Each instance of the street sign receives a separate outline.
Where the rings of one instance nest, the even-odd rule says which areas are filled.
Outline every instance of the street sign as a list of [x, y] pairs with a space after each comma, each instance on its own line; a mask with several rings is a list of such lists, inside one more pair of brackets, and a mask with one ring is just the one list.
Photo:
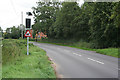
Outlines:
[[27, 18], [26, 19], [26, 28], [31, 28], [31, 19]]
[[[29, 30], [31, 29], [31, 19], [30, 18], [26, 18], [26, 28], [25, 29], [27, 30], [24, 36], [27, 37], [27, 55], [29, 55], [29, 37], [32, 37], [32, 35]], [[31, 12], [27, 12], [28, 17], [29, 16], [32, 16], [32, 13]]]
[[27, 30], [24, 36], [27, 37], [32, 37], [32, 35], [29, 30]]

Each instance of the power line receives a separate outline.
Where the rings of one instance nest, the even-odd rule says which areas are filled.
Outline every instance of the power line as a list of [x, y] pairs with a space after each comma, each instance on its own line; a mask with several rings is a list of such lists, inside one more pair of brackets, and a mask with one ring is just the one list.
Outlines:
[[20, 16], [18, 15], [13, 2], [14, 1], [10, 0], [10, 2], [16, 15], [16, 16]]

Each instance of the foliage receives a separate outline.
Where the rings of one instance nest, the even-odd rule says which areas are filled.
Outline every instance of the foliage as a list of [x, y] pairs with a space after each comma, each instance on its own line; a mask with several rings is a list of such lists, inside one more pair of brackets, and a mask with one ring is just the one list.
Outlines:
[[3, 63], [2, 68], [2, 78], [56, 78], [53, 68], [51, 66], [51, 62], [49, 61], [47, 55], [46, 57], [46, 52], [38, 47], [33, 45], [34, 44], [29, 44], [30, 48], [29, 50], [30, 54], [29, 56], [27, 55], [26, 54], [26, 44], [27, 44], [25, 40], [21, 39], [22, 40], [16, 40], [10, 39], [6, 40], [7, 39], [3, 40], [3, 46], [4, 44], [2, 51], [3, 62], [1, 63]]
[[71, 40], [67, 41], [69, 40], [66, 40], [62, 39], [64, 40], [56, 39], [58, 40], [54, 39], [50, 39], [48, 40], [41, 40], [37, 42], [43, 43], [47, 43], [56, 45], [65, 46], [76, 48], [85, 50], [94, 51], [101, 54], [110, 56], [114, 57], [118, 57], [116, 58], [120, 57], [118, 49], [119, 51], [120, 49], [116, 48], [112, 48], [98, 49], [92, 49], [91, 46], [93, 44], [80, 40], [81, 41]]
[[119, 57], [118, 54], [118, 48], [107, 48], [103, 49], [97, 49], [96, 52], [99, 53], [106, 55], [112, 56], [115, 57]]
[[[21, 41], [17, 40], [7, 39], [5, 40], [3, 40], [2, 44], [3, 42], [2, 53], [2, 58], [3, 64], [7, 64], [5, 63], [12, 61], [12, 59], [14, 59], [24, 55], [26, 52], [26, 45], [27, 43], [26, 42], [22, 40]], [[23, 44], [24, 44], [24, 45], [23, 46]], [[23, 53], [23, 51], [24, 51], [24, 52]]]
[[36, 3], [38, 4], [37, 8], [33, 7], [33, 9], [32, 7], [35, 18], [35, 25], [34, 23], [33, 28], [36, 32], [36, 30], [44, 32], [46, 31], [48, 36], [49, 34], [49, 29], [56, 20], [56, 12], [58, 11], [59, 3], [57, 2], [40, 2]]
[[102, 3], [94, 3], [93, 10], [92, 14], [91, 12], [91, 17], [89, 21], [90, 29], [91, 36], [90, 34], [90, 36], [91, 40], [94, 44], [93, 48], [103, 48], [110, 47], [114, 46], [113, 47], [117, 46], [117, 29], [115, 25], [114, 20], [110, 18], [112, 14], [113, 8], [116, 4], [115, 3], [107, 2], [108, 3], [104, 2]]
[[64, 2], [63, 4], [62, 2], [62, 6], [61, 10], [60, 10], [58, 15], [57, 16], [56, 22], [53, 24], [53, 30], [54, 28], [53, 32], [55, 32], [56, 36], [55, 34], [55, 38], [62, 38], [69, 39], [73, 37], [75, 32], [74, 29], [75, 29], [72, 24], [72, 23], [76, 16], [77, 17], [79, 14], [79, 7], [77, 3], [75, 2], [70, 2], [72, 3], [68, 2]]
[[18, 26], [17, 29], [14, 25], [13, 27], [9, 28], [6, 29], [6, 32], [5, 32], [3, 37], [6, 39], [10, 38], [15, 39], [19, 39], [20, 37], [20, 31]]
[[[47, 3], [47, 2], [45, 3], [39, 2], [37, 7], [33, 9], [35, 10], [33, 12], [35, 15], [35, 21], [36, 21], [33, 27], [34, 27], [34, 30], [38, 30], [36, 29], [43, 31], [47, 30], [47, 35], [49, 35], [48, 38], [55, 39], [64, 39], [69, 40], [74, 39], [78, 41], [83, 40], [83, 42], [88, 42], [92, 44], [91, 47], [94, 48], [101, 48], [116, 47], [120, 47], [120, 42], [119, 44], [120, 37], [117, 36], [120, 34], [120, 13], [119, 7], [120, 9], [120, 2], [86, 2], [81, 6], [80, 6], [75, 2], [68, 2], [58, 3], [57, 6], [58, 6], [56, 10], [55, 8], [54, 10], [55, 6], [49, 6], [52, 5], [51, 2]], [[49, 11], [49, 13], [44, 13], [47, 11]], [[49, 17], [52, 16], [54, 17]]]

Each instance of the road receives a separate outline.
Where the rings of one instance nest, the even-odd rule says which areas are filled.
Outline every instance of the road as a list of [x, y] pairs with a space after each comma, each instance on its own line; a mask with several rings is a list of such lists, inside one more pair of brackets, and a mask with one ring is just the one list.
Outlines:
[[82, 50], [80, 49], [74, 48], [63, 46], [56, 45], [44, 43], [41, 43], [33, 42], [33, 44], [43, 49], [47, 52], [47, 54], [52, 60], [56, 65], [56, 69], [58, 75], [59, 74], [61, 78], [118, 78], [118, 58], [116, 58], [100, 54], [97, 53], [93, 51]]

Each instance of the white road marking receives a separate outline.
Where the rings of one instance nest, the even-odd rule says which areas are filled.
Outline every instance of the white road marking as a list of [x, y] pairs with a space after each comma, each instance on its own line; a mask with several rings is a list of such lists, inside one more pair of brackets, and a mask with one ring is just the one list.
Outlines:
[[101, 64], [105, 64], [103, 62], [97, 61], [95, 61]]
[[89, 58], [88, 57], [89, 60], [96, 61], [96, 60]]
[[73, 53], [73, 54], [78, 55], [77, 53]]
[[78, 53], [72, 53], [78, 56], [83, 56], [78, 54], [76, 54]]
[[77, 53], [72, 53], [75, 54]]
[[76, 55], [78, 55], [77, 53]]
[[94, 61], [101, 64], [105, 64], [102, 62], [97, 60], [91, 59], [93, 58], [88, 58], [89, 60]]

